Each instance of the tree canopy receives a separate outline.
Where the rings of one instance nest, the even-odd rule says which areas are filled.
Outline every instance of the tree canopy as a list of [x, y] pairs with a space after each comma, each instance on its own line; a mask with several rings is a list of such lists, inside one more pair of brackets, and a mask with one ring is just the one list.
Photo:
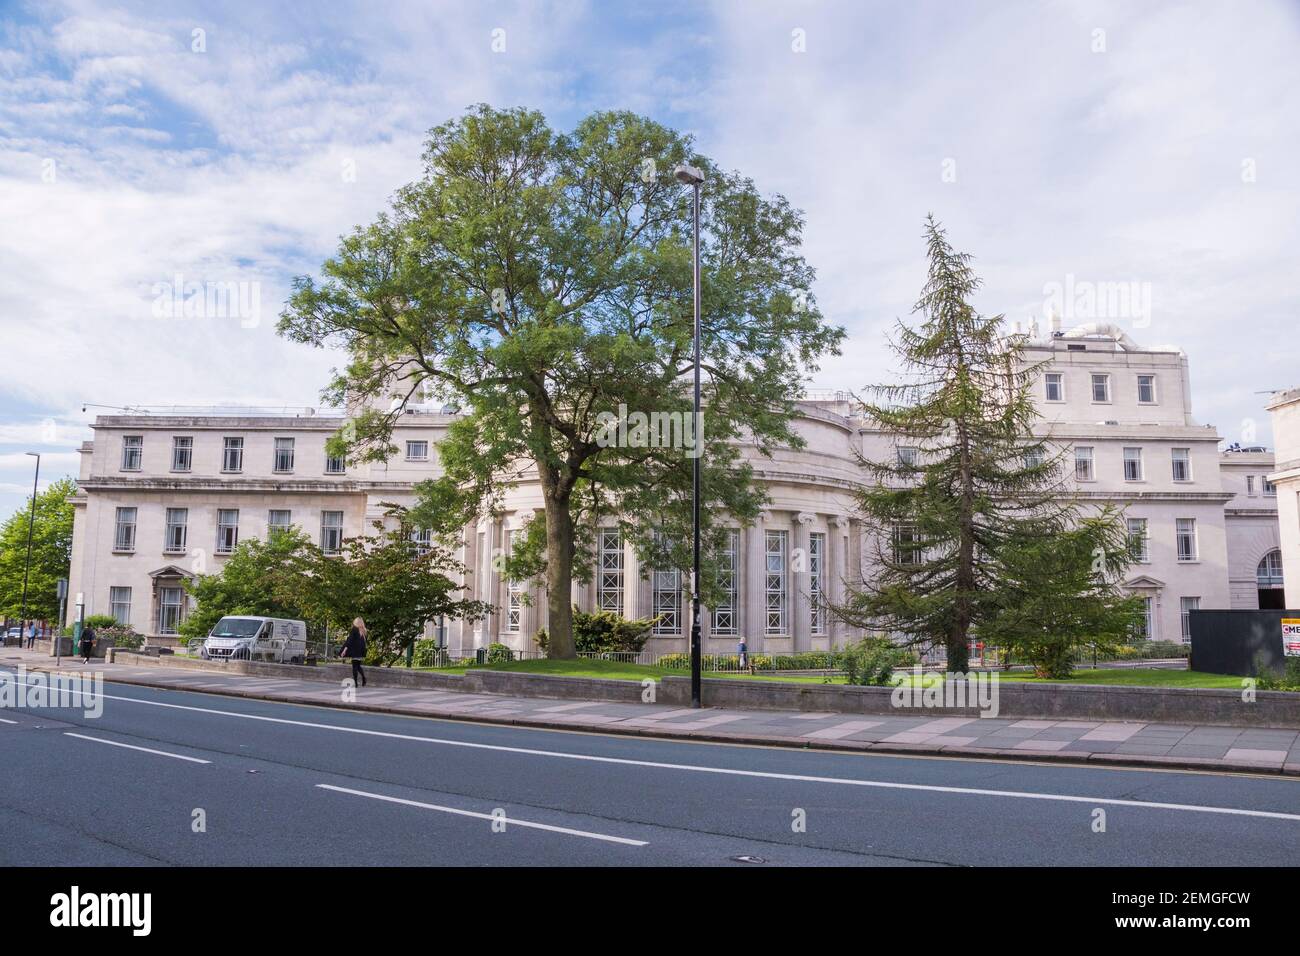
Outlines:
[[[738, 451], [742, 441], [764, 452], [801, 443], [791, 426], [796, 396], [822, 356], [837, 349], [844, 332], [823, 322], [811, 292], [814, 273], [799, 254], [803, 217], [781, 196], [764, 197], [752, 182], [696, 153], [691, 138], [628, 111], [592, 113], [568, 133], [553, 131], [538, 112], [480, 106], [430, 131], [421, 179], [398, 191], [390, 210], [346, 236], [317, 278], [299, 277], [277, 328], [292, 340], [346, 348], [350, 359], [325, 391], [325, 399], [350, 408], [350, 423], [330, 444], [335, 451], [380, 460], [394, 453], [391, 431], [409, 402], [422, 399], [455, 405], [461, 413], [438, 448], [442, 477], [421, 485], [413, 519], [450, 534], [497, 507], [504, 490], [521, 477], [537, 475], [545, 508], [510, 560], [510, 575], [544, 574], [548, 605], [549, 654], [573, 656], [570, 591], [575, 564], [584, 572], [597, 521], [615, 520], [644, 556], [665, 567], [688, 568], [692, 457], [702, 451], [705, 544], [719, 546], [718, 515], [749, 522], [765, 499]], [[701, 223], [703, 442], [692, 432], [690, 379], [693, 318], [690, 191], [673, 178], [680, 162], [704, 170]]]
[[[55, 621], [59, 611], [57, 581], [69, 575], [71, 557], [74, 507], [70, 499], [78, 490], [73, 478], [63, 478], [51, 483], [37, 495], [32, 537], [31, 560], [27, 586], [27, 618]], [[0, 613], [10, 617], [21, 615], [24, 571], [27, 561], [27, 545], [31, 500], [29, 496], [26, 504], [7, 519], [0, 529]]]

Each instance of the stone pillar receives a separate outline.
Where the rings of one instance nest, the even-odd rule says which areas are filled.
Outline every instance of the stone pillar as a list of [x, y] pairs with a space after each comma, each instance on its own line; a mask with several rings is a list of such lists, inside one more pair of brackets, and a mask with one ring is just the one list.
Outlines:
[[[834, 516], [828, 523], [827, 548], [827, 563], [825, 579], [826, 593], [829, 604], [833, 607], [843, 603], [845, 595], [848, 519], [842, 516]], [[833, 614], [828, 614], [827, 631], [832, 649], [840, 645], [843, 626]]]
[[766, 613], [765, 596], [765, 526], [768, 516], [766, 512], [760, 512], [754, 523], [744, 530], [743, 586], [740, 600], [741, 620], [741, 634], [745, 637], [750, 653], [757, 653], [762, 649], [765, 632]]
[[800, 512], [794, 516], [792, 539], [793, 543], [789, 558], [790, 613], [792, 617], [788, 630], [793, 639], [793, 649], [795, 653], [811, 650], [811, 609], [810, 536], [811, 526], [816, 516], [808, 512]]
[[496, 516], [487, 520], [484, 526], [486, 533], [484, 545], [484, 553], [479, 556], [483, 585], [483, 592], [480, 599], [492, 605], [492, 609], [483, 621], [482, 634], [479, 646], [484, 646], [497, 641], [505, 619], [502, 603], [502, 577], [498, 568], [501, 544], [501, 533], [503, 522]]

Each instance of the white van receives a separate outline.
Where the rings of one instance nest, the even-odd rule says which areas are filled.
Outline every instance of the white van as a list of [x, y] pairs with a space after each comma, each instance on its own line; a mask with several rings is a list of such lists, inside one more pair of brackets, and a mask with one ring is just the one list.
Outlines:
[[303, 663], [306, 652], [306, 630], [304, 621], [256, 616], [227, 616], [220, 619], [207, 636], [200, 650], [200, 657], [211, 660], [250, 660], [283, 663]]

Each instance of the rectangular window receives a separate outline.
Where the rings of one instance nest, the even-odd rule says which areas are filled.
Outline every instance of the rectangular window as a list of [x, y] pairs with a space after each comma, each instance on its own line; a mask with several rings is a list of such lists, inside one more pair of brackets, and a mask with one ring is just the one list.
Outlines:
[[1177, 518], [1176, 522], [1177, 560], [1181, 562], [1197, 561], [1197, 546], [1196, 521], [1192, 518]]
[[[524, 582], [511, 578], [507, 578], [507, 631], [512, 632], [520, 632], [522, 628], [524, 601]], [[512, 556], [516, 530], [506, 530], [505, 535], [505, 551], [507, 557]]]
[[177, 628], [183, 617], [184, 597], [184, 589], [177, 587], [164, 587], [159, 590], [159, 623], [158, 630], [160, 634], [168, 635], [177, 633]]
[[1190, 643], [1191, 638], [1190, 625], [1190, 611], [1199, 609], [1200, 601], [1200, 597], [1195, 596], [1191, 597], [1180, 597], [1181, 636], [1184, 643]]
[[765, 536], [765, 585], [766, 611], [765, 634], [785, 634], [787, 630], [787, 606], [788, 602], [787, 581], [787, 531], [766, 531]]
[[1142, 449], [1138, 447], [1124, 447], [1123, 452], [1123, 468], [1125, 481], [1143, 481], [1143, 470]]
[[244, 439], [240, 437], [224, 437], [223, 442], [223, 456], [222, 471], [226, 473], [238, 473], [242, 471]]
[[346, 464], [344, 456], [331, 456], [327, 455], [325, 461], [325, 473], [340, 475], [345, 473]]
[[1246, 487], [1248, 496], [1255, 496], [1254, 475], [1246, 475]]
[[1061, 402], [1064, 400], [1063, 395], [1063, 373], [1057, 372], [1050, 372], [1045, 374], [1046, 401], [1051, 402]]
[[238, 543], [238, 529], [239, 511], [235, 509], [219, 509], [217, 513], [217, 531], [216, 554], [229, 554], [233, 552]]
[[123, 436], [121, 471], [140, 471], [142, 466], [143, 435]]
[[328, 555], [336, 555], [341, 553], [343, 538], [343, 511], [321, 511], [321, 522], [320, 545], [322, 552]]
[[406, 451], [405, 458], [409, 461], [428, 461], [428, 442], [424, 440], [408, 440], [406, 443]]
[[1077, 481], [1094, 481], [1093, 448], [1088, 446], [1075, 446], [1075, 473]]
[[714, 610], [711, 631], [715, 635], [733, 635], [737, 633], [738, 626], [737, 615], [737, 594], [739, 533], [735, 529], [724, 532], [724, 548], [717, 556], [718, 566], [718, 588], [720, 592], [719, 602]]
[[132, 588], [128, 587], [110, 587], [110, 600], [111, 612], [118, 625], [130, 626], [130, 616]]
[[823, 587], [826, 547], [826, 534], [818, 532], [814, 532], [809, 534], [809, 550], [808, 559], [811, 624], [811, 635], [821, 635], [826, 633], [827, 612], [824, 602], [824, 591]]
[[1091, 375], [1092, 401], [1095, 403], [1108, 403], [1110, 400], [1109, 383], [1109, 374], [1095, 373]]
[[1027, 449], [1024, 455], [1024, 467], [1027, 469], [1036, 469], [1041, 467], [1045, 462], [1045, 450], [1041, 447]]
[[291, 473], [294, 468], [294, 439], [290, 437], [277, 437], [274, 441], [274, 457], [273, 470], [277, 473]]
[[1134, 639], [1145, 640], [1152, 638], [1154, 631], [1154, 598], [1147, 596], [1142, 598], [1143, 606], [1141, 619], [1133, 631]]
[[1126, 518], [1129, 548], [1135, 562], [1144, 563], [1149, 561], [1148, 521], [1144, 518]]
[[624, 570], [624, 551], [622, 538], [620, 530], [607, 528], [599, 530], [598, 547], [597, 607], [601, 610], [623, 614]]
[[906, 467], [913, 468], [917, 467], [919, 462], [919, 451], [918, 447], [904, 446], [897, 447], [897, 459], [899, 464]]
[[1275, 497], [1277, 493], [1276, 485], [1265, 476], [1261, 478], [1262, 490], [1263, 495], [1268, 496]]
[[1172, 457], [1172, 477], [1175, 482], [1190, 482], [1192, 478], [1190, 454], [1190, 448], [1173, 448], [1171, 453]]
[[[679, 569], [664, 570], [656, 569], [652, 572], [652, 606], [656, 619], [653, 629], [654, 634], [675, 635], [681, 633], [681, 603], [682, 599], [681, 576]], [[655, 532], [656, 546], [661, 549], [667, 549], [671, 544], [662, 532]]]
[[896, 563], [909, 566], [917, 565], [922, 563], [924, 550], [921, 544], [921, 535], [919, 529], [914, 524], [907, 522], [901, 522], [895, 525], [894, 534], [894, 553]]
[[187, 540], [187, 522], [188, 508], [167, 508], [165, 515], [165, 532], [164, 551], [171, 553], [185, 553]]
[[417, 529], [410, 532], [410, 539], [414, 546], [417, 557], [422, 557], [428, 554], [432, 549], [432, 529], [427, 528], [423, 529]]
[[1141, 404], [1156, 404], [1156, 399], [1155, 376], [1152, 374], [1138, 374], [1137, 379], [1138, 401]]
[[192, 465], [193, 438], [189, 437], [173, 436], [171, 471], [177, 472], [190, 472]]
[[268, 534], [275, 531], [287, 531], [291, 526], [291, 510], [273, 509], [268, 512]]
[[116, 507], [114, 551], [131, 552], [135, 550], [137, 509], [133, 507]]

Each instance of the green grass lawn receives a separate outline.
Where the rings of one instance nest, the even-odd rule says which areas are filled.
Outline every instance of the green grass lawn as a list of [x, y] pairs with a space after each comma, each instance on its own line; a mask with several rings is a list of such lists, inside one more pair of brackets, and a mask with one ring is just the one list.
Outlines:
[[1076, 669], [1068, 680], [1058, 681], [1047, 681], [1036, 678], [1029, 672], [1002, 673], [1002, 680], [1019, 682], [1096, 684], [1130, 686], [1208, 688], [1242, 689], [1242, 677], [1187, 670], [1177, 670], [1156, 668], [1108, 669]]
[[[1077, 669], [1069, 680], [1061, 682], [1131, 686], [1155, 686], [1241, 689], [1241, 677], [1192, 671], [1154, 668], [1134, 668], [1130, 669]], [[666, 676], [689, 676], [689, 671], [667, 669], [655, 666], [586, 659], [572, 660], [553, 660], [543, 659], [484, 666], [490, 669], [580, 677], [639, 680], [647, 678], [659, 679]], [[783, 676], [778, 671], [755, 675], [705, 672], [705, 677], [715, 677], [801, 683], [825, 683], [825, 678], [817, 676]], [[1021, 682], [1046, 682], [1033, 677], [1029, 672], [999, 672], [1001, 680]], [[445, 673], [460, 673], [463, 669], [439, 669]], [[844, 677], [833, 677], [831, 683], [844, 683]]]

